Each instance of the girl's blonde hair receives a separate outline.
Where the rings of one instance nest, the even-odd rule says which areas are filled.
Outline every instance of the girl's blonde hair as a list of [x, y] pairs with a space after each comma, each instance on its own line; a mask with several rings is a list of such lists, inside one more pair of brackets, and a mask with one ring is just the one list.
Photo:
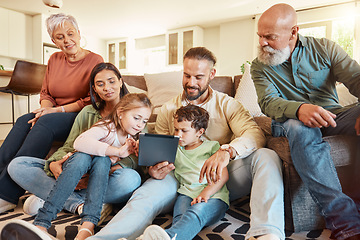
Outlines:
[[110, 133], [111, 130], [109, 125], [112, 123], [115, 125], [116, 131], [122, 129], [121, 122], [120, 124], [119, 117], [119, 113], [124, 113], [131, 110], [138, 108], [146, 107], [151, 109], [152, 111], [152, 105], [149, 98], [148, 98], [146, 94], [142, 93], [129, 93], [122, 97], [119, 102], [108, 116], [99, 121], [96, 125], [103, 125], [107, 127]]

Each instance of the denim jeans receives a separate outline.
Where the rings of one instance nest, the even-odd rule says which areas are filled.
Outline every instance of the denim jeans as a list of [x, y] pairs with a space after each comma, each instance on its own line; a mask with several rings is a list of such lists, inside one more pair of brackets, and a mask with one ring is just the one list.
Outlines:
[[74, 190], [82, 176], [89, 171], [90, 176], [87, 188], [87, 192], [85, 200], [83, 213], [81, 214], [82, 222], [89, 221], [95, 225], [99, 222], [104, 195], [107, 188], [109, 172], [112, 163], [108, 157], [93, 157], [85, 153], [75, 152], [63, 165], [63, 170], [57, 179], [53, 189], [51, 191], [42, 208], [41, 207], [34, 221], [34, 225], [42, 226], [48, 229], [51, 225], [51, 221], [57, 217], [57, 213], [63, 209], [65, 202]]
[[[47, 176], [44, 170], [45, 160], [31, 157], [17, 157], [9, 164], [8, 171], [12, 179], [20, 186], [24, 189], [34, 194], [44, 200], [46, 200], [50, 193], [51, 189], [53, 189], [56, 182], [55, 178]], [[138, 188], [142, 182], [140, 176], [134, 169], [125, 169], [118, 169], [109, 176], [108, 186], [105, 195], [104, 202], [113, 204], [126, 202], [130, 197], [134, 190]], [[84, 203], [86, 195], [86, 189], [72, 192], [70, 196], [66, 201], [64, 205], [64, 209], [76, 214], [76, 210], [79, 205]]]
[[227, 183], [227, 187], [230, 193], [230, 201], [237, 199], [250, 194], [250, 207], [251, 211], [250, 218], [250, 228], [246, 234], [245, 239], [256, 236], [271, 234], [278, 236], [281, 240], [285, 240], [284, 205], [284, 193], [282, 171], [282, 162], [276, 153], [272, 150], [266, 148], [262, 148], [257, 150], [247, 157], [243, 159], [238, 159], [229, 163], [228, 167], [229, 175], [229, 179]]
[[203, 227], [211, 225], [217, 222], [222, 218], [223, 218], [228, 208], [228, 205], [220, 199], [210, 198], [207, 203], [203, 202], [195, 204], [191, 206], [191, 203], [193, 199], [185, 195], [179, 194], [175, 203], [173, 214], [173, 219], [171, 228], [165, 230], [169, 235], [172, 239], [175, 235], [177, 240], [187, 240], [192, 239], [201, 231]]
[[[281, 240], [285, 239], [284, 228], [284, 211], [282, 169], [281, 162], [277, 154], [273, 150], [263, 148], [257, 150], [246, 158], [233, 161], [228, 165], [229, 179], [227, 186], [230, 192], [230, 201], [248, 195], [251, 191], [250, 205], [251, 209], [250, 224], [251, 226], [247, 234], [246, 238], [271, 233], [277, 235]], [[125, 238], [132, 240], [141, 235], [146, 227], [151, 224], [154, 219], [158, 214], [169, 212], [173, 207], [177, 194], [178, 184], [172, 172], [161, 180], [149, 179], [139, 188], [134, 193], [128, 202], [114, 217], [109, 223], [96, 234], [88, 239], [116, 240], [119, 238]]]
[[124, 207], [114, 216], [110, 222], [95, 235], [88, 238], [88, 240], [100, 239], [107, 240], [116, 240], [123, 237], [129, 240], [133, 240], [142, 234], [147, 226], [149, 226], [158, 214], [171, 212], [173, 208], [177, 195], [178, 183], [172, 172], [171, 171], [163, 180], [158, 180], [151, 178], [147, 179], [133, 194]]
[[0, 198], [15, 204], [17, 204], [19, 197], [23, 195], [25, 191], [11, 179], [6, 170], [9, 164], [15, 157], [22, 156], [28, 156], [41, 158], [45, 158], [49, 151], [54, 140], [55, 141], [65, 141], [69, 133], [77, 113], [54, 113], [45, 115], [39, 118], [35, 125], [31, 128], [31, 124], [26, 123], [35, 116], [32, 112], [19, 117], [4, 141], [0, 148]]
[[355, 107], [338, 115], [336, 119], [337, 127], [334, 128], [330, 127], [321, 129], [308, 127], [298, 120], [290, 119], [282, 123], [273, 121], [272, 124], [272, 132], [275, 137], [283, 136], [287, 137], [290, 147], [291, 156], [294, 166], [306, 187], [319, 208], [321, 215], [325, 217], [326, 227], [332, 231], [332, 236], [339, 240], [341, 240], [360, 233], [360, 215], [354, 201], [348, 196], [343, 193], [333, 161], [330, 155], [330, 147], [328, 143], [322, 139], [323, 136], [340, 134], [351, 135], [356, 135], [354, 127], [356, 119], [360, 114], [360, 107]]

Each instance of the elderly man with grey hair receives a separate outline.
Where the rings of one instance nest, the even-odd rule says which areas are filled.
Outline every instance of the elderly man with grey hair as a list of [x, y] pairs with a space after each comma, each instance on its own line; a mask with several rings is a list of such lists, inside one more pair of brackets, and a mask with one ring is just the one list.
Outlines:
[[[276, 4], [263, 13], [258, 21], [259, 51], [258, 56], [252, 63], [251, 72], [257, 91], [259, 104], [263, 112], [272, 118], [272, 131], [274, 136], [284, 136], [288, 138], [293, 163], [302, 180], [313, 198], [326, 222], [326, 227], [332, 231], [332, 238], [340, 240], [360, 240], [360, 228], [359, 199], [356, 201], [343, 193], [330, 153], [329, 145], [321, 137], [331, 135], [360, 135], [360, 108], [358, 104], [352, 106], [342, 107], [339, 102], [335, 87], [336, 81], [343, 82], [354, 96], [360, 97], [360, 66], [355, 60], [351, 59], [341, 47], [327, 39], [319, 39], [311, 37], [304, 37], [298, 33], [297, 17], [294, 9], [286, 4]], [[360, 156], [355, 160], [360, 161]], [[359, 187], [359, 182], [354, 181]]]

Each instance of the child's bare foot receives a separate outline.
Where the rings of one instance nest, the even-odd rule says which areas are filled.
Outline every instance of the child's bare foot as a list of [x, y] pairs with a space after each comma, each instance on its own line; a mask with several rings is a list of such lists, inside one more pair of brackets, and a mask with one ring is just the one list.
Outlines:
[[36, 227], [45, 232], [47, 232], [47, 229], [44, 227], [36, 225]]
[[83, 240], [93, 235], [94, 230], [95, 226], [93, 223], [88, 222], [84, 222], [81, 226], [79, 231], [78, 232], [78, 233], [74, 240]]

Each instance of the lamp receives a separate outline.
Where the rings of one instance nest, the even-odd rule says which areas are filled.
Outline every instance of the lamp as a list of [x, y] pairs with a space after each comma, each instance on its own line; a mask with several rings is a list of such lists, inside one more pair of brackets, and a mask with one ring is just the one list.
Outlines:
[[51, 7], [57, 8], [61, 8], [63, 3], [62, 0], [43, 0], [43, 3], [48, 6]]

